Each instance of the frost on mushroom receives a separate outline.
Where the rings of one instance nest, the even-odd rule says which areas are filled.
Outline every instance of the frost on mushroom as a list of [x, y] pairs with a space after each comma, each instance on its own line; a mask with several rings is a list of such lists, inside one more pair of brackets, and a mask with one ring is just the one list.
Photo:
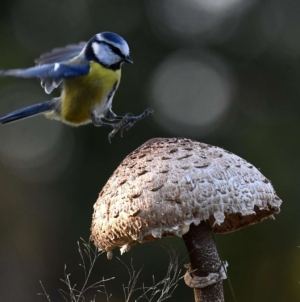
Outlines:
[[197, 224], [206, 219], [215, 233], [221, 233], [232, 232], [245, 226], [259, 222], [278, 213], [282, 202], [277, 196], [269, 180], [265, 177], [252, 165], [243, 159], [221, 148], [183, 138], [157, 138], [148, 141], [125, 158], [110, 178], [100, 193], [95, 205], [91, 230], [94, 243], [101, 250], [106, 250], [111, 259], [113, 248], [120, 247], [122, 252], [128, 251], [136, 242], [145, 242], [172, 235], [181, 236], [187, 232], [191, 223]]

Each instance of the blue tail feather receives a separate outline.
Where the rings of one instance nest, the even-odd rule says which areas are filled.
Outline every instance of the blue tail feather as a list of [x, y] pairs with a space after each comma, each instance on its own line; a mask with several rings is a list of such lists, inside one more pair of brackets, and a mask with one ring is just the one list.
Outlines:
[[21, 109], [12, 112], [8, 114], [1, 117], [0, 118], [0, 124], [4, 124], [12, 122], [29, 117], [35, 115], [49, 111], [53, 110], [54, 108], [54, 100], [44, 102]]

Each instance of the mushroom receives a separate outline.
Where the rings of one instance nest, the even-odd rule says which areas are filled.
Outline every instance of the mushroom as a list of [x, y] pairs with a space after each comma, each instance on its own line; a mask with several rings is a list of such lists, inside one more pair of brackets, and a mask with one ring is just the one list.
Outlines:
[[107, 251], [108, 258], [112, 259], [112, 249], [120, 248], [121, 254], [127, 251], [138, 242], [142, 243], [173, 235], [182, 236], [185, 242], [191, 261], [184, 279], [189, 286], [194, 288], [195, 301], [224, 301], [222, 279], [226, 279], [226, 266], [220, 259], [211, 232], [218, 233], [232, 232], [249, 225], [257, 223], [268, 217], [273, 218], [273, 214], [279, 213], [282, 201], [277, 196], [269, 180], [265, 177], [252, 165], [236, 155], [221, 148], [184, 138], [156, 138], [150, 140], [127, 156], [115, 171], [102, 190], [95, 205], [91, 229], [93, 243], [101, 250]]

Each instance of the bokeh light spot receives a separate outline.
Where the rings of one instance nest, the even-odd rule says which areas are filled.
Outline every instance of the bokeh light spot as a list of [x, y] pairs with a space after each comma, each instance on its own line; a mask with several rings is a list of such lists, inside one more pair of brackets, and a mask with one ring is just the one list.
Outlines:
[[230, 13], [230, 14], [236, 11], [236, 10], [244, 8], [248, 6], [253, 1], [247, 0], [225, 0], [227, 1], [220, 0], [216, 0], [212, 1], [208, 0], [191, 0], [189, 1], [194, 2], [195, 6], [199, 8], [199, 9], [203, 9], [207, 11], [207, 12], [220, 13], [218, 14]]
[[238, 27], [241, 17], [253, 4], [257, 0], [231, 0], [227, 1], [191, 0], [181, 1], [183, 0], [165, 0], [163, 1], [154, 0], [146, 2], [148, 14], [152, 25], [158, 34], [163, 36], [162, 41], [167, 42], [171, 41], [177, 44], [200, 44], [208, 42], [220, 42], [230, 38]]
[[187, 135], [206, 134], [212, 130], [224, 118], [233, 98], [234, 82], [226, 64], [218, 58], [206, 54], [201, 56], [188, 53], [181, 52], [171, 56], [164, 62], [160, 65], [153, 75], [150, 89], [151, 101], [155, 111], [154, 116], [163, 127], [175, 134]]

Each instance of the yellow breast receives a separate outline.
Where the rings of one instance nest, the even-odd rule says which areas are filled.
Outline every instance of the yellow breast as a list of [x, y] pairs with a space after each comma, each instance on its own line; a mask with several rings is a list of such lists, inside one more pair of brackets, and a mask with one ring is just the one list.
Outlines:
[[87, 123], [90, 119], [91, 109], [96, 106], [106, 101], [106, 97], [117, 82], [116, 88], [120, 81], [121, 73], [120, 69], [115, 71], [106, 68], [95, 62], [90, 62], [90, 71], [88, 75], [64, 80], [64, 86], [61, 97], [62, 98], [61, 111], [60, 113], [62, 121], [77, 125]]

